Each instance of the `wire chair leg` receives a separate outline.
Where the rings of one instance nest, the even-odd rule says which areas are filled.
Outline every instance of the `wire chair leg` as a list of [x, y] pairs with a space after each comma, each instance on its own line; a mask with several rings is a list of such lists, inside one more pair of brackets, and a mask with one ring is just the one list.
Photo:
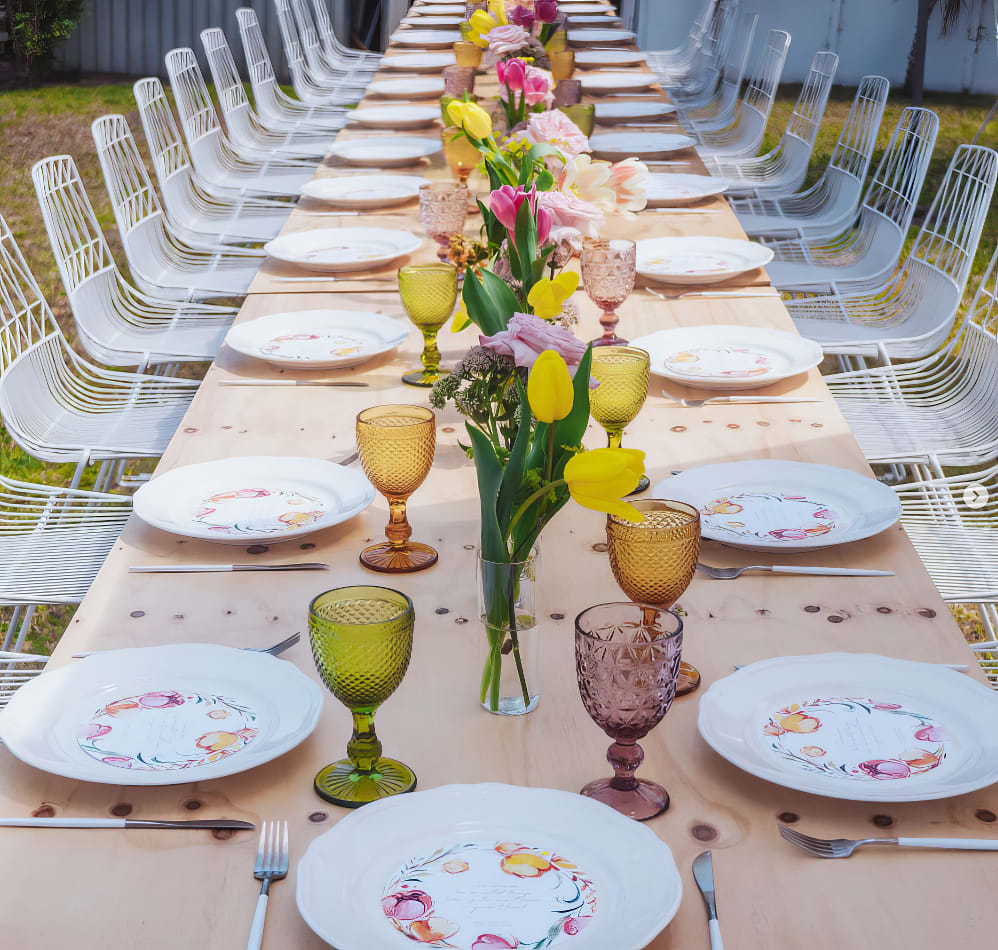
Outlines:
[[31, 604], [24, 611], [24, 615], [19, 628], [16, 640], [14, 644], [14, 652], [21, 652], [24, 642], [30, 629], [36, 609], [36, 605]]
[[75, 469], [69, 488], [74, 489], [79, 488], [80, 482], [84, 471], [88, 466], [90, 458], [90, 449], [84, 449]]
[[18, 606], [13, 608], [11, 615], [8, 621], [7, 630], [0, 647], [3, 651], [9, 651], [14, 637], [14, 632], [17, 627], [23, 607]]

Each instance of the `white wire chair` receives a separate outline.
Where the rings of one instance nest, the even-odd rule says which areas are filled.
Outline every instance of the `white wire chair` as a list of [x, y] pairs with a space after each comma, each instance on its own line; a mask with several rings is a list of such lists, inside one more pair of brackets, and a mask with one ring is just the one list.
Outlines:
[[190, 242], [175, 231], [164, 212], [124, 115], [108, 115], [95, 120], [91, 127], [105, 182], [131, 273], [138, 286], [147, 292], [181, 300], [244, 295], [266, 255], [263, 250]]
[[820, 343], [826, 352], [880, 357], [885, 361], [897, 358], [917, 358], [929, 355], [948, 338], [964, 290], [998, 174], [998, 153], [983, 147], [959, 145], [902, 268], [888, 279], [847, 284], [849, 290], [840, 290], [834, 282], [828, 294], [803, 296], [784, 301], [801, 334]]
[[778, 197], [788, 195], [800, 187], [804, 180], [839, 62], [838, 54], [827, 51], [818, 51], [814, 56], [808, 73], [780, 141], [774, 149], [762, 155], [739, 159], [708, 156], [703, 160], [709, 174], [725, 178], [729, 183], [729, 192], [746, 193], [756, 197]]
[[[44, 672], [49, 657], [45, 656], [10, 652], [0, 652], [0, 709], [5, 707], [18, 689], [27, 682]], [[15, 609], [15, 617], [9, 622], [8, 637], [13, 627], [20, 630], [18, 611]], [[24, 631], [26, 637], [27, 631], [26, 627]]]
[[998, 250], [996, 250], [982, 279], [960, 331], [941, 350], [925, 359], [898, 365], [888, 365], [828, 376], [826, 380], [866, 457], [873, 461], [926, 461], [941, 475], [943, 465], [971, 466], [983, 464], [998, 457], [998, 414], [995, 410], [995, 394], [998, 388]]
[[292, 86], [296, 96], [303, 102], [312, 105], [338, 105], [343, 106], [356, 103], [363, 97], [365, 82], [352, 81], [348, 86], [342, 78], [330, 78], [326, 75], [314, 75], [306, 62], [297, 23], [289, 0], [273, 0], [281, 36], [284, 55], [292, 81]]
[[756, 154], [761, 144], [782, 74], [790, 42], [790, 35], [784, 31], [771, 30], [759, 57], [754, 74], [743, 96], [736, 105], [735, 114], [730, 124], [720, 129], [702, 129], [695, 120], [690, 125], [700, 140], [697, 149], [702, 158], [725, 157], [729, 159], [746, 158]]
[[722, 76], [736, 38], [737, 30], [742, 11], [741, 0], [731, 0], [717, 6], [710, 28], [703, 38], [696, 56], [696, 62], [689, 77], [671, 80], [666, 76], [660, 77], [660, 82], [668, 90], [670, 99], [674, 104], [683, 106], [708, 103], [717, 91], [722, 81]]
[[256, 110], [262, 122], [270, 129], [310, 129], [318, 131], [335, 131], [341, 128], [345, 114], [344, 106], [306, 104], [287, 95], [277, 81], [273, 66], [256, 13], [252, 8], [243, 7], [237, 10], [236, 15]]
[[364, 67], [377, 67], [383, 57], [380, 53], [364, 50], [353, 49], [341, 43], [335, 32], [329, 10], [325, 0], [313, 0], [312, 4], [323, 52], [331, 64], [340, 61]]
[[699, 51], [719, 5], [719, 0], [706, 0], [697, 16], [691, 25], [689, 33], [685, 41], [679, 46], [666, 50], [648, 51], [646, 56], [649, 67], [658, 74], [662, 81], [677, 80], [685, 78], [694, 69]]
[[344, 59], [335, 53], [331, 56], [327, 54], [309, 0], [290, 0], [290, 6], [293, 14], [306, 67], [310, 74], [314, 78], [361, 89], [365, 88], [378, 67], [378, 62], [363, 63], [354, 58]]
[[175, 230], [187, 240], [196, 241], [206, 238], [222, 243], [237, 243], [269, 240], [279, 233], [294, 205], [285, 199], [244, 196], [234, 190], [214, 187], [203, 179], [193, 165], [161, 82], [154, 76], [135, 82], [133, 89], [141, 121], [166, 211]]
[[834, 282], [839, 291], [846, 292], [854, 282], [885, 279], [896, 268], [914, 215], [930, 162], [939, 127], [938, 117], [929, 110], [908, 107], [902, 113], [886, 150], [868, 187], [858, 214], [843, 230], [797, 239], [762, 239], [776, 254], [767, 271], [773, 285], [782, 289], [802, 289], [821, 292]]
[[70, 488], [76, 488], [86, 466], [100, 462], [95, 489], [104, 490], [113, 469], [129, 459], [159, 457], [177, 428], [197, 388], [198, 381], [109, 370], [86, 361], [72, 350], [59, 328], [4, 219], [0, 215], [0, 415], [10, 436], [22, 449], [41, 461], [77, 464]]
[[224, 33], [220, 28], [203, 30], [200, 35], [229, 140], [240, 155], [252, 160], [267, 159], [274, 156], [308, 159], [315, 159], [315, 164], [328, 152], [335, 136], [333, 132], [319, 132], [307, 130], [275, 130], [267, 127], [250, 104]]
[[242, 195], [259, 196], [298, 196], [302, 185], [314, 177], [314, 164], [294, 159], [246, 160], [239, 155], [223, 131], [193, 51], [189, 48], [178, 48], [167, 53], [165, 59], [168, 76], [192, 163], [199, 176], [214, 188], [230, 189]]
[[856, 215], [864, 183], [872, 157], [890, 89], [889, 80], [879, 76], [865, 76], [861, 81], [827, 166], [818, 180], [803, 192], [781, 198], [732, 197], [729, 201], [743, 228], [749, 235], [764, 235], [785, 239], [835, 233], [850, 222]]
[[213, 359], [236, 312], [233, 308], [193, 303], [181, 303], [145, 294], [130, 285], [119, 271], [81, 179], [75, 161], [69, 156], [57, 156], [40, 161], [32, 168], [32, 178], [51, 245], [82, 342], [89, 355], [101, 362], [117, 366], [136, 366], [143, 370], [149, 365]]
[[[5, 635], [0, 636], [0, 650], [21, 649], [36, 606], [77, 604], [81, 602], [129, 518], [132, 508], [130, 496], [22, 482], [0, 476], [0, 606], [14, 608]], [[0, 652], [0, 706], [3, 700], [7, 655]]]

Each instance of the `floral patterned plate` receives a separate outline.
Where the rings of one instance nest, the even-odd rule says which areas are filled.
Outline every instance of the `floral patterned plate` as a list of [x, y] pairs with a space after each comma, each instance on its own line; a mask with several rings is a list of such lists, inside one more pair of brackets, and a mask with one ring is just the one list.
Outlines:
[[311, 843], [298, 867], [297, 904], [306, 923], [324, 940], [339, 950], [405, 950], [415, 945], [452, 950], [496, 950], [558, 948], [569, 950], [642, 950], [677, 913], [683, 887], [669, 847], [648, 829], [589, 799], [560, 791], [487, 784], [449, 786], [383, 800], [343, 817], [335, 827]]
[[743, 549], [761, 552], [815, 550], [871, 537], [896, 523], [902, 510], [896, 492], [875, 479], [839, 467], [785, 460], [757, 460], [707, 465], [689, 469], [656, 485], [652, 497], [677, 499], [700, 508], [702, 537]]
[[392, 42], [400, 46], [408, 46], [426, 48], [439, 48], [451, 46], [455, 42], [461, 40], [461, 35], [459, 31], [424, 29], [413, 29], [409, 30], [400, 30], [392, 35]]
[[992, 727], [998, 716], [998, 695], [972, 678], [935, 665], [873, 655], [836, 653], [765, 660], [745, 667], [713, 684], [700, 701], [698, 727], [703, 738], [723, 757], [753, 775], [795, 790], [853, 801], [894, 802], [921, 801], [962, 795], [998, 781], [998, 736]]
[[707, 175], [652, 173], [648, 176], [646, 188], [648, 207], [679, 207], [686, 206], [723, 193], [727, 190], [728, 184], [725, 180]]
[[[650, 158], [660, 157], [691, 148], [697, 141], [692, 137], [681, 133], [671, 132], [604, 132], [593, 135], [590, 139], [590, 144], [594, 153], [602, 158], [614, 161], [625, 159], [629, 157]], [[612, 80], [621, 89], [626, 87], [620, 84], [627, 82], [643, 84], [644, 79], [621, 79]], [[589, 77], [582, 77], [584, 85]], [[620, 73], [610, 74], [619, 77]]]
[[339, 228], [322, 228], [285, 234], [265, 244], [264, 248], [271, 257], [315, 272], [334, 273], [376, 269], [414, 252], [424, 243], [422, 237], [401, 229], [343, 227]]
[[[380, 63], [381, 68], [385, 70], [401, 70], [419, 73], [441, 73], [445, 66], [456, 64], [456, 58], [453, 53], [406, 53], [385, 56]], [[431, 80], [432, 88], [443, 88], [442, 80]]]
[[571, 29], [567, 31], [567, 41], [576, 46], [604, 45], [634, 43], [636, 39], [636, 34], [622, 29]]
[[244, 771], [274, 759], [307, 738], [316, 725], [324, 697], [317, 685], [293, 665], [261, 653], [213, 645], [184, 644], [101, 652], [32, 680], [18, 691], [0, 716], [0, 736], [13, 754], [34, 767], [77, 780], [120, 785], [173, 785], [208, 780]]
[[654, 121], [672, 114], [676, 111], [675, 106], [661, 101], [653, 100], [644, 101], [614, 101], [596, 102], [595, 107], [595, 115], [597, 123], [601, 125], [610, 125], [638, 121]]
[[[607, 70], [589, 73], [581, 76], [582, 90], [588, 94], [611, 92], [618, 92], [626, 90], [640, 90], [648, 88], [657, 81], [655, 74], [638, 71], [613, 71]], [[687, 136], [681, 136], [685, 140]]]
[[[438, 77], [431, 78], [418, 78], [394, 79], [380, 80], [370, 83], [367, 88], [369, 93], [389, 98], [410, 99], [436, 98], [444, 94], [444, 83], [442, 78]], [[393, 62], [397, 62], [396, 58], [392, 56]]]
[[322, 459], [281, 457], [247, 457], [226, 459], [174, 468], [141, 486], [134, 496], [134, 513], [152, 526], [187, 537], [228, 544], [275, 543], [291, 539], [335, 525], [354, 517], [370, 505], [374, 498], [373, 488], [361, 472]]
[[231, 348], [252, 358], [263, 360], [279, 367], [303, 369], [344, 368], [356, 365], [395, 348], [407, 338], [409, 331], [408, 325], [376, 312], [316, 309], [296, 312], [273, 314], [239, 324], [228, 331], [224, 342]]
[[441, 150], [442, 142], [439, 137], [401, 136], [392, 136], [385, 138], [359, 139], [333, 144], [328, 153], [349, 164], [364, 167], [395, 167], [415, 164]]
[[665, 237], [637, 241], [636, 273], [646, 279], [674, 284], [706, 284], [724, 281], [767, 265], [775, 255], [772, 249], [750, 241], [717, 237]]
[[819, 345], [796, 334], [773, 330], [741, 326], [709, 325], [662, 330], [631, 341], [631, 345], [649, 351], [652, 372], [690, 387], [720, 391], [749, 390], [763, 387], [807, 371], [822, 362], [823, 352]]

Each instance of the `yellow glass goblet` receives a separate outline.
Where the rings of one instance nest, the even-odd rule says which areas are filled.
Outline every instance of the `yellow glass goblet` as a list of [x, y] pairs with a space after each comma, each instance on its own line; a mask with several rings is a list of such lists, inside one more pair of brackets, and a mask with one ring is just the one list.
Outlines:
[[[681, 502], [658, 499], [640, 499], [631, 503], [644, 515], [644, 522], [634, 522], [612, 514], [608, 515], [606, 526], [608, 550], [611, 568], [616, 581], [627, 597], [636, 603], [649, 606], [648, 627], [652, 627], [656, 608], [671, 608], [688, 587], [695, 573], [701, 542], [700, 517], [697, 508]], [[697, 668], [682, 662], [676, 693], [681, 696], [699, 687], [701, 677]]]
[[[650, 366], [649, 353], [638, 348], [627, 346], [606, 346], [593, 349], [591, 375], [601, 384], [590, 392], [590, 409], [592, 418], [607, 431], [608, 447], [621, 448], [623, 430], [638, 414], [646, 399], [648, 390]], [[638, 485], [630, 494], [637, 494], [647, 489], [650, 483], [646, 476], [642, 476]]]
[[450, 371], [440, 369], [441, 354], [436, 342], [438, 332], [454, 312], [458, 291], [458, 269], [448, 262], [405, 266], [398, 271], [398, 281], [401, 300], [409, 318], [422, 332], [424, 343], [421, 359], [423, 369], [404, 374], [402, 380], [412, 386], [429, 387], [438, 379]]
[[353, 586], [328, 591], [317, 596], [310, 604], [308, 621], [314, 662], [326, 686], [352, 712], [353, 732], [347, 747], [348, 757], [323, 768], [315, 777], [314, 788], [323, 799], [351, 809], [383, 798], [412, 791], [418, 781], [412, 769], [398, 761], [382, 757], [382, 745], [375, 732], [374, 719], [377, 708], [392, 695], [402, 681], [410, 661], [413, 640], [414, 610], [411, 599], [399, 591], [375, 586]]
[[449, 126], [441, 130], [444, 155], [450, 169], [455, 178], [462, 184], [466, 185], [469, 177], [482, 160], [482, 156], [480, 152], [461, 130], [455, 127]]
[[563, 112], [587, 137], [591, 137], [595, 127], [595, 105], [590, 102], [558, 106], [559, 111]]
[[453, 45], [456, 60], [456, 64], [459, 66], [479, 68], [481, 64], [483, 53], [483, 49], [472, 42], [465, 40], [460, 41], [456, 41]]
[[423, 482], [430, 470], [435, 452], [435, 416], [428, 408], [406, 405], [386, 405], [372, 407], [358, 414], [356, 422], [357, 447], [363, 471], [374, 486], [389, 502], [390, 517], [386, 530], [387, 541], [370, 546], [360, 553], [360, 562], [369, 568], [382, 573], [406, 573], [422, 570], [434, 564], [438, 557], [436, 550], [426, 544], [410, 541], [412, 531], [406, 516], [406, 501]]
[[551, 73], [556, 82], [572, 78], [575, 68], [575, 54], [574, 50], [566, 49], [549, 52], [549, 58], [551, 65]]

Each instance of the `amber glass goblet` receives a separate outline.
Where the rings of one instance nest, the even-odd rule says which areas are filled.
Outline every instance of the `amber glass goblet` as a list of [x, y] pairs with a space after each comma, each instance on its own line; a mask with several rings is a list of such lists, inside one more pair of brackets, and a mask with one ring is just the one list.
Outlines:
[[452, 173], [461, 185], [466, 185], [471, 174], [482, 161], [482, 154], [459, 128], [448, 126], [441, 130], [441, 135], [445, 160]]
[[416, 785], [416, 774], [403, 763], [381, 756], [382, 746], [374, 730], [374, 719], [377, 708], [394, 693], [406, 673], [410, 660], [413, 640], [414, 612], [412, 601], [403, 593], [383, 587], [355, 586], [328, 591], [317, 596], [309, 606], [310, 639], [315, 664], [327, 688], [352, 712], [353, 732], [347, 747], [347, 758], [325, 767], [316, 776], [314, 786], [319, 796], [337, 805], [352, 808], [393, 795], [412, 791]]
[[438, 557], [437, 551], [428, 545], [410, 540], [412, 531], [406, 516], [406, 501], [423, 482], [430, 470], [435, 450], [435, 416], [429, 409], [408, 405], [384, 405], [367, 409], [358, 414], [356, 422], [357, 443], [361, 465], [365, 474], [377, 490], [388, 499], [390, 516], [386, 529], [387, 540], [364, 549], [360, 555], [360, 562], [372, 570], [384, 573], [409, 573], [427, 568], [436, 562]]
[[436, 342], [439, 330], [454, 312], [458, 290], [458, 269], [448, 262], [418, 265], [409, 265], [400, 269], [398, 275], [400, 297], [409, 319], [422, 331], [424, 346], [421, 356], [422, 369], [403, 374], [402, 380], [412, 386], [429, 387], [438, 379], [450, 371], [440, 368], [441, 355]]
[[[611, 568], [616, 581], [627, 597], [650, 610], [672, 607], [688, 587], [695, 573], [701, 543], [700, 518], [698, 509], [682, 502], [656, 499], [641, 499], [630, 503], [644, 514], [644, 522], [633, 522], [615, 515], [608, 515], [606, 526], [608, 550]], [[684, 662], [680, 670], [677, 695], [684, 695], [697, 689], [701, 679], [699, 670]]]
[[551, 73], [556, 82], [571, 79], [575, 69], [575, 55], [574, 50], [564, 49], [548, 53], [551, 65]]
[[[649, 354], [644, 350], [635, 347], [607, 346], [593, 349], [591, 375], [601, 384], [590, 392], [590, 410], [592, 418], [607, 431], [608, 447], [621, 448], [623, 429], [637, 416], [647, 397], [650, 366]], [[649, 479], [643, 475], [638, 485], [630, 494], [634, 495], [648, 489]]]
[[583, 244], [581, 267], [584, 288], [588, 296], [603, 312], [599, 320], [604, 332], [602, 336], [592, 342], [594, 347], [605, 346], [626, 345], [627, 341], [615, 334], [619, 319], [616, 310], [632, 292], [636, 274], [636, 246], [633, 241], [618, 239], [611, 240], [587, 239]]
[[464, 40], [454, 42], [453, 47], [457, 66], [477, 68], [481, 65], [483, 54], [483, 49], [472, 42]]
[[581, 80], [573, 79], [564, 79], [556, 84], [554, 92], [553, 103], [554, 107], [559, 108], [580, 103], [582, 96], [582, 85]]
[[588, 137], [592, 136], [595, 126], [595, 105], [591, 103], [578, 103], [557, 107], [564, 114]]
[[656, 783], [634, 777], [645, 756], [638, 741], [662, 720], [674, 700], [681, 655], [683, 623], [679, 616], [669, 610], [630, 603], [609, 603], [589, 608], [578, 615], [575, 622], [576, 668], [580, 694], [589, 716], [614, 740], [606, 755], [614, 770], [614, 777], [590, 782], [580, 792], [636, 820], [647, 820], [668, 809], [670, 798], [665, 789]]
[[462, 99], [466, 93], [470, 94], [474, 92], [476, 69], [472, 66], [453, 65], [443, 68], [443, 74], [445, 95], [451, 96], [457, 99]]
[[438, 259], [446, 263], [451, 237], [462, 232], [465, 224], [470, 194], [465, 184], [449, 182], [429, 182], [420, 186], [419, 191], [420, 215], [421, 222], [427, 233], [438, 245]]

